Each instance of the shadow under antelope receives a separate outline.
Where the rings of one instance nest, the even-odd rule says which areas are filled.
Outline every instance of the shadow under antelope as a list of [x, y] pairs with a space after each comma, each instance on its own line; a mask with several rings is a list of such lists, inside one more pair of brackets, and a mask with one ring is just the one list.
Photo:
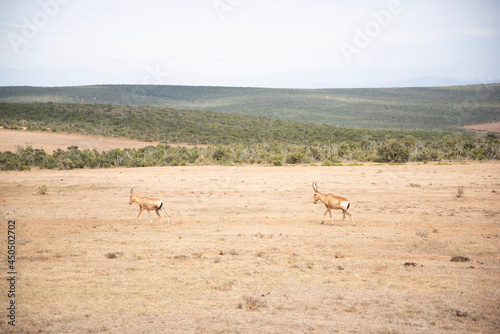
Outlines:
[[327, 209], [324, 214], [322, 224], [324, 223], [325, 219], [327, 213], [329, 213], [333, 226], [333, 218], [331, 210], [342, 210], [343, 216], [343, 220], [345, 220], [346, 213], [348, 215], [354, 227], [355, 224], [350, 213], [347, 211], [350, 207], [350, 203], [346, 198], [342, 197], [336, 196], [330, 193], [325, 195], [318, 190], [317, 182], [313, 182], [312, 186], [314, 191], [314, 204], [317, 204], [318, 201], [320, 201], [324, 204]]
[[133, 187], [130, 191], [130, 199], [129, 203], [131, 206], [134, 202], [138, 204], [140, 210], [138, 214], [136, 219], [136, 223], [138, 223], [138, 219], [143, 210], [147, 210], [151, 225], [152, 221], [150, 214], [150, 210], [154, 210], [158, 216], [158, 221], [161, 217], [159, 211], [162, 210], [165, 214], [167, 218], [169, 225], [170, 223], [169, 217], [164, 209], [164, 205], [163, 201], [157, 198], [141, 197], [138, 196], [133, 193]]

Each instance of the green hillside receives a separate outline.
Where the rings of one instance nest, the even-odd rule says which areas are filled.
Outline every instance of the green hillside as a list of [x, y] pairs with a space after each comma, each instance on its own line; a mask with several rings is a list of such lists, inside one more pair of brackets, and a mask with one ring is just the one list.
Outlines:
[[479, 134], [464, 132], [446, 132], [356, 129], [264, 117], [241, 115], [209, 111], [183, 110], [163, 107], [85, 104], [48, 103], [0, 103], [0, 125], [4, 128], [74, 133], [103, 136], [117, 136], [168, 143], [186, 142], [193, 144], [210, 144], [201, 148], [170, 147], [167, 143], [138, 149], [116, 149], [104, 152], [93, 149], [80, 150], [75, 145], [67, 149], [48, 152], [30, 147], [19, 147], [16, 152], [0, 152], [0, 170], [24, 170], [32, 167], [68, 169], [77, 168], [161, 166], [223, 164], [221, 165], [252, 164], [281, 165], [286, 164], [306, 164], [339, 165], [343, 160], [356, 161], [397, 162], [437, 160], [480, 160], [500, 158], [500, 134]]
[[426, 88], [335, 89], [280, 89], [256, 88], [175, 86], [155, 85], [110, 85], [67, 87], [0, 87], [0, 102], [11, 102], [22, 103], [41, 102], [126, 105], [143, 105], [185, 109], [218, 111], [228, 113], [276, 118], [353, 128], [455, 131], [465, 125], [500, 121], [500, 84]]
[[442, 132], [420, 131], [355, 129], [288, 120], [208, 111], [187, 110], [159, 107], [86, 104], [65, 104], [48, 102], [50, 103], [0, 103], [0, 125], [7, 129], [17, 129], [26, 128], [31, 131], [50, 131], [114, 137], [124, 137], [146, 141], [158, 141], [170, 143], [186, 142], [192, 144], [226, 145], [230, 144], [281, 143], [293, 144], [338, 143], [348, 141], [383, 141], [389, 139], [401, 140], [409, 136], [419, 140], [435, 140], [443, 138], [446, 134]]

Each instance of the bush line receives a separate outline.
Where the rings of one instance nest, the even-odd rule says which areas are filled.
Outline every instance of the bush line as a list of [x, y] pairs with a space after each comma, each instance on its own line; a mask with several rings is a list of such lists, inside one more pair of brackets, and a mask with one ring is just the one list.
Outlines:
[[191, 148], [171, 146], [167, 144], [160, 144], [137, 149], [115, 149], [107, 151], [89, 150], [81, 150], [76, 146], [70, 146], [65, 150], [59, 149], [48, 155], [43, 149], [35, 149], [29, 146], [25, 147], [18, 146], [17, 152], [0, 152], [0, 170], [28, 170], [32, 167], [38, 167], [42, 169], [60, 169], [128, 167], [179, 166], [229, 165], [270, 165], [277, 166], [299, 164], [311, 164], [329, 166], [341, 165], [342, 161], [396, 163], [437, 161], [446, 160], [456, 161], [473, 160], [498, 160], [500, 156], [500, 136], [489, 134], [472, 143], [460, 136], [436, 141], [422, 141], [408, 137], [403, 142], [391, 139], [383, 141], [346, 142], [331, 144], [305, 145], [274, 142], [270, 143], [221, 145], [200, 148], [196, 147]]

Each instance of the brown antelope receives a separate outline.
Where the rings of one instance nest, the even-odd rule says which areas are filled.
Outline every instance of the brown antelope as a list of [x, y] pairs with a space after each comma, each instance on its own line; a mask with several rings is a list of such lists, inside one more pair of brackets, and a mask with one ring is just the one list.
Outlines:
[[133, 193], [133, 187], [130, 191], [130, 199], [129, 204], [132, 205], [135, 201], [139, 206], [140, 210], [137, 216], [136, 221], [138, 224], [138, 219], [143, 210], [147, 210], [151, 225], [152, 221], [150, 214], [150, 210], [154, 210], [158, 216], [158, 221], [161, 216], [160, 216], [159, 212], [160, 208], [165, 214], [167, 217], [169, 225], [170, 223], [169, 217], [163, 207], [164, 205], [163, 201], [157, 198], [141, 197], [138, 196]]
[[323, 202], [327, 209], [323, 217], [323, 220], [321, 224], [323, 224], [327, 213], [329, 213], [333, 225], [333, 218], [331, 210], [338, 210], [338, 209], [342, 210], [343, 216], [343, 220], [345, 220], [345, 215], [348, 215], [354, 227], [355, 224], [350, 213], [347, 210], [349, 209], [350, 205], [349, 201], [345, 198], [336, 196], [332, 194], [327, 194], [327, 195], [320, 193], [318, 189], [317, 182], [313, 182], [312, 186], [314, 191], [314, 205], [319, 201]]

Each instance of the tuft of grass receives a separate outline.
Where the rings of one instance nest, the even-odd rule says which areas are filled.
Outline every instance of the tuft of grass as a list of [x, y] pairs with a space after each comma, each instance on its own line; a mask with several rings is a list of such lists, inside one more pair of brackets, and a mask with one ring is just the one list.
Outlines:
[[428, 235], [428, 233], [426, 231], [420, 230], [416, 232], [416, 235], [422, 237], [427, 237]]
[[212, 289], [219, 291], [231, 291], [233, 286], [235, 283], [235, 281], [225, 281], [215, 280], [211, 279], [213, 280], [207, 280], [206, 282], [208, 286]]
[[457, 190], [457, 192], [456, 197], [459, 198], [463, 197], [464, 193], [464, 189], [463, 187], [459, 187]]
[[48, 189], [46, 185], [42, 185], [38, 187], [38, 194], [41, 195], [46, 195]]
[[238, 304], [238, 308], [241, 309], [245, 308], [245, 309], [253, 311], [263, 307], [267, 307], [267, 301], [263, 298], [244, 295], [243, 298], [243, 302]]
[[464, 256], [454, 256], [449, 260], [452, 262], [468, 262], [471, 260], [468, 257]]
[[203, 254], [199, 252], [196, 252], [192, 254], [193, 258], [196, 259], [201, 259], [203, 256]]

